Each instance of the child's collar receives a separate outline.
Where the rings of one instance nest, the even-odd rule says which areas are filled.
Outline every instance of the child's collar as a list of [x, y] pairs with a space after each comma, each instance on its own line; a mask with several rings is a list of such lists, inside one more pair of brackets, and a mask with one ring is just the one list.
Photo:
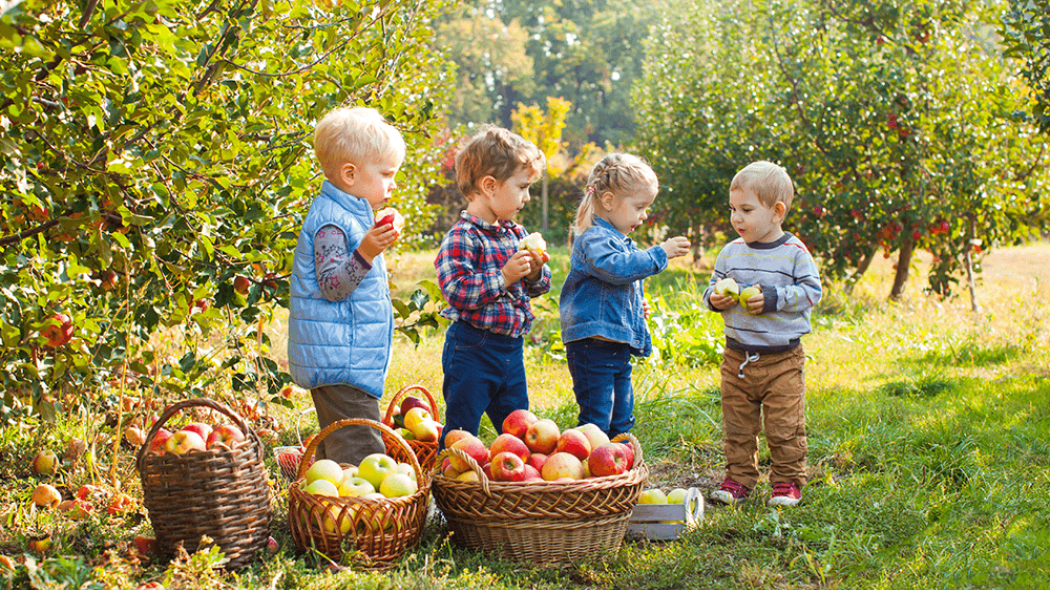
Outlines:
[[472, 214], [465, 210], [461, 211], [461, 218], [485, 230], [492, 231], [496, 231], [514, 226], [516, 222], [497, 219], [497, 223], [493, 224], [488, 222], [476, 215]]
[[372, 207], [367, 200], [350, 194], [343, 191], [327, 180], [322, 183], [321, 193], [346, 209], [350, 211], [371, 211]]

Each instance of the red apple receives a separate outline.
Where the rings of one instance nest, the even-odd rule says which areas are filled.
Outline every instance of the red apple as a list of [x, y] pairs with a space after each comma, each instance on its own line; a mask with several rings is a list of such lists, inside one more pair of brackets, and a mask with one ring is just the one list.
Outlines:
[[250, 287], [250, 282], [248, 278], [244, 276], [239, 275], [234, 278], [233, 286], [234, 290], [242, 295], [247, 295], [249, 291]]
[[530, 453], [523, 440], [512, 434], [505, 433], [498, 436], [489, 447], [489, 458], [494, 461], [495, 456], [503, 452], [510, 452], [519, 457], [523, 462], [527, 460]]
[[141, 428], [134, 426], [129, 426], [125, 431], [125, 438], [131, 445], [140, 446], [145, 442], [145, 436]]
[[294, 394], [294, 388], [290, 385], [286, 385], [280, 392], [280, 396], [285, 399], [291, 399]]
[[91, 484], [83, 484], [78, 490], [76, 494], [77, 499], [87, 502], [98, 502], [104, 500], [107, 495], [106, 491], [102, 488]]
[[624, 447], [625, 460], [626, 470], [631, 470], [634, 465], [635, 453], [633, 445], [628, 441], [615, 443], [618, 444], [622, 444]]
[[490, 480], [494, 479], [492, 471], [492, 466], [491, 462], [487, 462], [483, 465], [482, 470], [486, 477]]
[[566, 452], [556, 452], [548, 458], [541, 472], [543, 479], [549, 481], [553, 481], [565, 478], [572, 480], [578, 480], [583, 478], [584, 474], [582, 463], [576, 456]]
[[526, 462], [528, 466], [529, 465], [535, 468], [539, 472], [541, 472], [544, 465], [548, 459], [548, 455], [541, 453], [531, 453]]
[[431, 409], [428, 403], [417, 397], [409, 395], [403, 398], [399, 406], [398, 405], [401, 415], [407, 415], [408, 411], [416, 407], [420, 407], [431, 413]]
[[529, 426], [536, 422], [538, 419], [536, 415], [527, 409], [518, 409], [511, 412], [505, 419], [502, 424], [502, 432], [510, 434], [520, 439], [524, 439]]
[[587, 464], [591, 474], [598, 477], [622, 474], [626, 472], [626, 456], [623, 443], [603, 443], [593, 450], [588, 458]]
[[74, 327], [71, 319], [68, 315], [61, 313], [50, 315], [46, 326], [41, 331], [41, 335], [47, 338], [46, 345], [52, 348], [62, 346], [70, 341], [74, 333]]
[[494, 456], [491, 465], [492, 478], [496, 481], [523, 481], [526, 477], [526, 473], [525, 465], [521, 457], [512, 452], [504, 451]]
[[526, 473], [524, 481], [532, 481], [536, 480], [543, 481], [543, 479], [540, 471], [531, 464], [525, 464], [525, 471]]
[[187, 425], [180, 430], [194, 432], [199, 435], [202, 440], [207, 441], [213, 429], [211, 425], [201, 422], [196, 422]]
[[610, 442], [609, 437], [596, 425], [592, 423], [588, 423], [575, 428], [586, 436], [592, 450], [603, 444]]
[[172, 434], [165, 444], [165, 451], [177, 454], [185, 454], [193, 450], [197, 450], [202, 451], [206, 449], [205, 441], [196, 432], [183, 429]]
[[53, 452], [49, 450], [43, 450], [35, 454], [32, 460], [32, 471], [38, 475], [52, 475], [56, 472], [59, 465], [59, 461], [57, 455]]
[[399, 236], [404, 228], [405, 222], [403, 216], [395, 209], [391, 207], [387, 207], [376, 212], [376, 225], [391, 224], [396, 232]]
[[148, 537], [146, 536], [138, 535], [133, 538], [133, 541], [140, 555], [145, 557], [149, 557], [155, 554], [157, 550], [157, 542], [155, 537]]
[[276, 540], [271, 536], [269, 536], [267, 542], [267, 550], [269, 557], [274, 555], [279, 551], [279, 546]]
[[446, 434], [444, 441], [444, 447], [449, 448], [463, 438], [473, 436], [470, 432], [460, 429], [453, 429]]
[[529, 450], [533, 453], [549, 454], [555, 451], [560, 435], [560, 431], [556, 423], [548, 419], [540, 419], [529, 426], [525, 435], [524, 440]]
[[111, 499], [107, 507], [107, 512], [110, 516], [114, 516], [132, 509], [135, 505], [134, 500], [126, 494], [118, 492]]
[[[476, 437], [471, 435], [455, 442], [450, 448], [461, 450], [481, 465], [487, 462], [489, 458], [489, 452], [482, 441]], [[471, 471], [470, 466], [461, 458], [457, 455], [449, 455], [450, 462], [453, 468], [460, 472]]]
[[162, 428], [158, 430], [153, 439], [150, 446], [150, 451], [155, 453], [162, 454], [166, 451], [167, 442], [171, 437], [173, 433], [165, 428]]
[[231, 448], [237, 443], [244, 441], [246, 437], [239, 427], [229, 424], [220, 424], [215, 426], [209, 435], [206, 440], [206, 447], [209, 449], [216, 445], [221, 444]]
[[570, 428], [562, 432], [557, 442], [556, 448], [556, 452], [567, 452], [573, 455], [578, 459], [582, 461], [588, 457], [591, 450], [590, 445], [585, 435], [577, 429]]
[[65, 500], [58, 504], [57, 509], [66, 514], [66, 516], [72, 520], [81, 520], [91, 514], [95, 507], [89, 502], [79, 499]]

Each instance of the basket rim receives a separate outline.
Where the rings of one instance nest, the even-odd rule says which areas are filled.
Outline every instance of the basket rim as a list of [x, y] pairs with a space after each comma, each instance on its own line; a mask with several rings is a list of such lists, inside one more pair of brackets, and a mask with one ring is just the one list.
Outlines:
[[259, 460], [263, 460], [263, 443], [255, 431], [242, 416], [228, 406], [218, 401], [205, 398], [193, 398], [167, 406], [150, 429], [136, 453], [135, 464], [137, 469], [141, 474], [147, 457], [153, 454], [151, 450], [153, 440], [171, 417], [185, 409], [201, 406], [209, 407], [229, 417], [245, 436], [245, 440], [233, 445], [218, 445], [210, 449], [200, 450], [192, 450], [180, 457], [192, 457], [201, 453], [213, 453], [224, 449], [233, 450], [249, 444], [253, 445]]
[[431, 479], [422, 468], [413, 449], [402, 436], [383, 423], [368, 419], [350, 418], [333, 422], [314, 437], [301, 455], [297, 474], [290, 485], [297, 486], [299, 481], [303, 479], [308, 468], [309, 460], [313, 458], [320, 442], [334, 431], [344, 426], [357, 425], [363, 425], [379, 430], [382, 434], [389, 435], [397, 443], [408, 458], [407, 462], [411, 465], [416, 476], [417, 490], [425, 488], [429, 490], [429, 483]]

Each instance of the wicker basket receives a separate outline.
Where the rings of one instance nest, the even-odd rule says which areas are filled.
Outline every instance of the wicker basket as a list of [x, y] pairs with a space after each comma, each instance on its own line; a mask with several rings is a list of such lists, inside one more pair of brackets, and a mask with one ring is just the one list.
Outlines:
[[452, 480], [434, 472], [433, 491], [436, 503], [453, 531], [452, 540], [462, 547], [480, 550], [542, 567], [568, 564], [586, 558], [592, 558], [619, 547], [623, 539], [629, 518], [649, 474], [638, 440], [628, 433], [617, 437], [616, 441], [629, 439], [635, 451], [635, 464], [631, 470], [621, 475], [592, 478], [570, 482], [491, 482], [472, 458], [458, 449], [445, 449], [438, 457], [439, 462], [448, 454], [455, 453], [466, 461], [478, 475], [479, 482]]
[[[189, 553], [197, 551], [201, 536], [208, 536], [221, 549], [228, 560], [224, 566], [228, 569], [237, 569], [245, 566], [267, 545], [271, 512], [263, 446], [257, 435], [236, 412], [221, 403], [206, 399], [191, 399], [167, 407], [147, 435], [136, 456], [146, 508], [157, 539], [157, 550], [164, 555], [172, 555], [180, 542]], [[170, 418], [182, 410], [199, 406], [207, 407], [226, 415], [246, 436], [245, 440], [230, 447], [219, 445], [205, 451], [193, 451], [183, 454], [149, 452], [153, 439]]]
[[431, 479], [420, 467], [415, 455], [404, 439], [382, 423], [363, 419], [344, 419], [331, 424], [317, 435], [307, 447], [304, 458], [312, 458], [319, 442], [337, 428], [350, 425], [367, 425], [379, 430], [398, 444], [388, 454], [397, 461], [409, 463], [415, 471], [418, 490], [410, 496], [369, 500], [353, 497], [319, 497], [300, 490], [300, 484], [308, 468], [306, 462], [301, 463], [297, 479], [290, 485], [288, 516], [291, 533], [297, 548], [304, 552], [314, 550], [337, 562], [342, 559], [344, 551], [352, 551], [351, 561], [362, 569], [383, 570], [390, 568], [406, 549], [417, 544], [426, 519]]
[[[389, 403], [382, 421], [389, 428], [394, 429], [393, 416], [396, 412], [403, 397], [413, 390], [421, 391], [429, 405], [430, 414], [435, 420], [439, 420], [438, 407], [431, 393], [421, 385], [415, 384], [404, 387], [396, 393]], [[423, 442], [415, 440], [407, 440], [408, 445], [412, 448], [423, 470], [428, 473], [433, 469], [438, 452], [438, 442]], [[384, 432], [383, 438], [388, 453], [398, 444]]]

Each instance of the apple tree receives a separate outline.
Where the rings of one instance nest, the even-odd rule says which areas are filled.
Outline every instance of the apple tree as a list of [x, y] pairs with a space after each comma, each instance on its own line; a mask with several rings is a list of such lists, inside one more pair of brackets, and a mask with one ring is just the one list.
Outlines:
[[[1015, 117], [1017, 79], [1004, 65], [988, 30], [996, 15], [996, 3], [799, 0], [696, 7], [698, 13], [677, 26], [667, 45], [655, 44], [646, 88], [639, 92], [644, 120], [641, 146], [652, 151], [671, 187], [680, 192], [669, 204], [693, 209], [701, 219], [725, 220], [726, 188], [733, 172], [755, 159], [768, 159], [786, 166], [799, 191], [786, 224], [817, 254], [829, 276], [858, 278], [877, 253], [898, 258], [891, 298], [900, 297], [917, 247], [933, 250], [937, 260], [930, 285], [935, 292], [946, 294], [961, 267], [973, 269], [974, 249], [1017, 239], [1042, 217], [1038, 198], [1045, 166], [1031, 166], [1046, 156], [1033, 128]], [[667, 54], [679, 56], [665, 63]]]
[[[447, 95], [447, 65], [431, 46], [430, 22], [449, 3], [424, 0], [356, 0], [305, 2], [262, 0], [123, 0], [96, 2], [29, 0], [6, 13], [0, 21], [0, 186], [5, 196], [0, 207], [0, 339], [0, 373], [5, 388], [0, 401], [4, 417], [31, 412], [50, 418], [93, 390], [110, 399], [129, 381], [156, 395], [172, 392], [200, 396], [214, 384], [232, 385], [233, 391], [273, 396], [289, 378], [272, 358], [264, 327], [287, 302], [289, 272], [298, 229], [322, 177], [311, 155], [312, 122], [341, 103], [375, 106], [404, 133], [410, 152], [395, 203], [409, 220], [409, 233], [427, 227], [430, 211], [420, 196], [438, 170], [432, 142]], [[74, 332], [67, 340], [52, 315], [68, 315]]]
[[1032, 113], [1039, 127], [1045, 132], [1050, 131], [1050, 61], [1050, 0], [1009, 0], [1008, 10], [1004, 14], [1000, 32], [1006, 56], [1022, 63], [1022, 73], [1033, 93]]

